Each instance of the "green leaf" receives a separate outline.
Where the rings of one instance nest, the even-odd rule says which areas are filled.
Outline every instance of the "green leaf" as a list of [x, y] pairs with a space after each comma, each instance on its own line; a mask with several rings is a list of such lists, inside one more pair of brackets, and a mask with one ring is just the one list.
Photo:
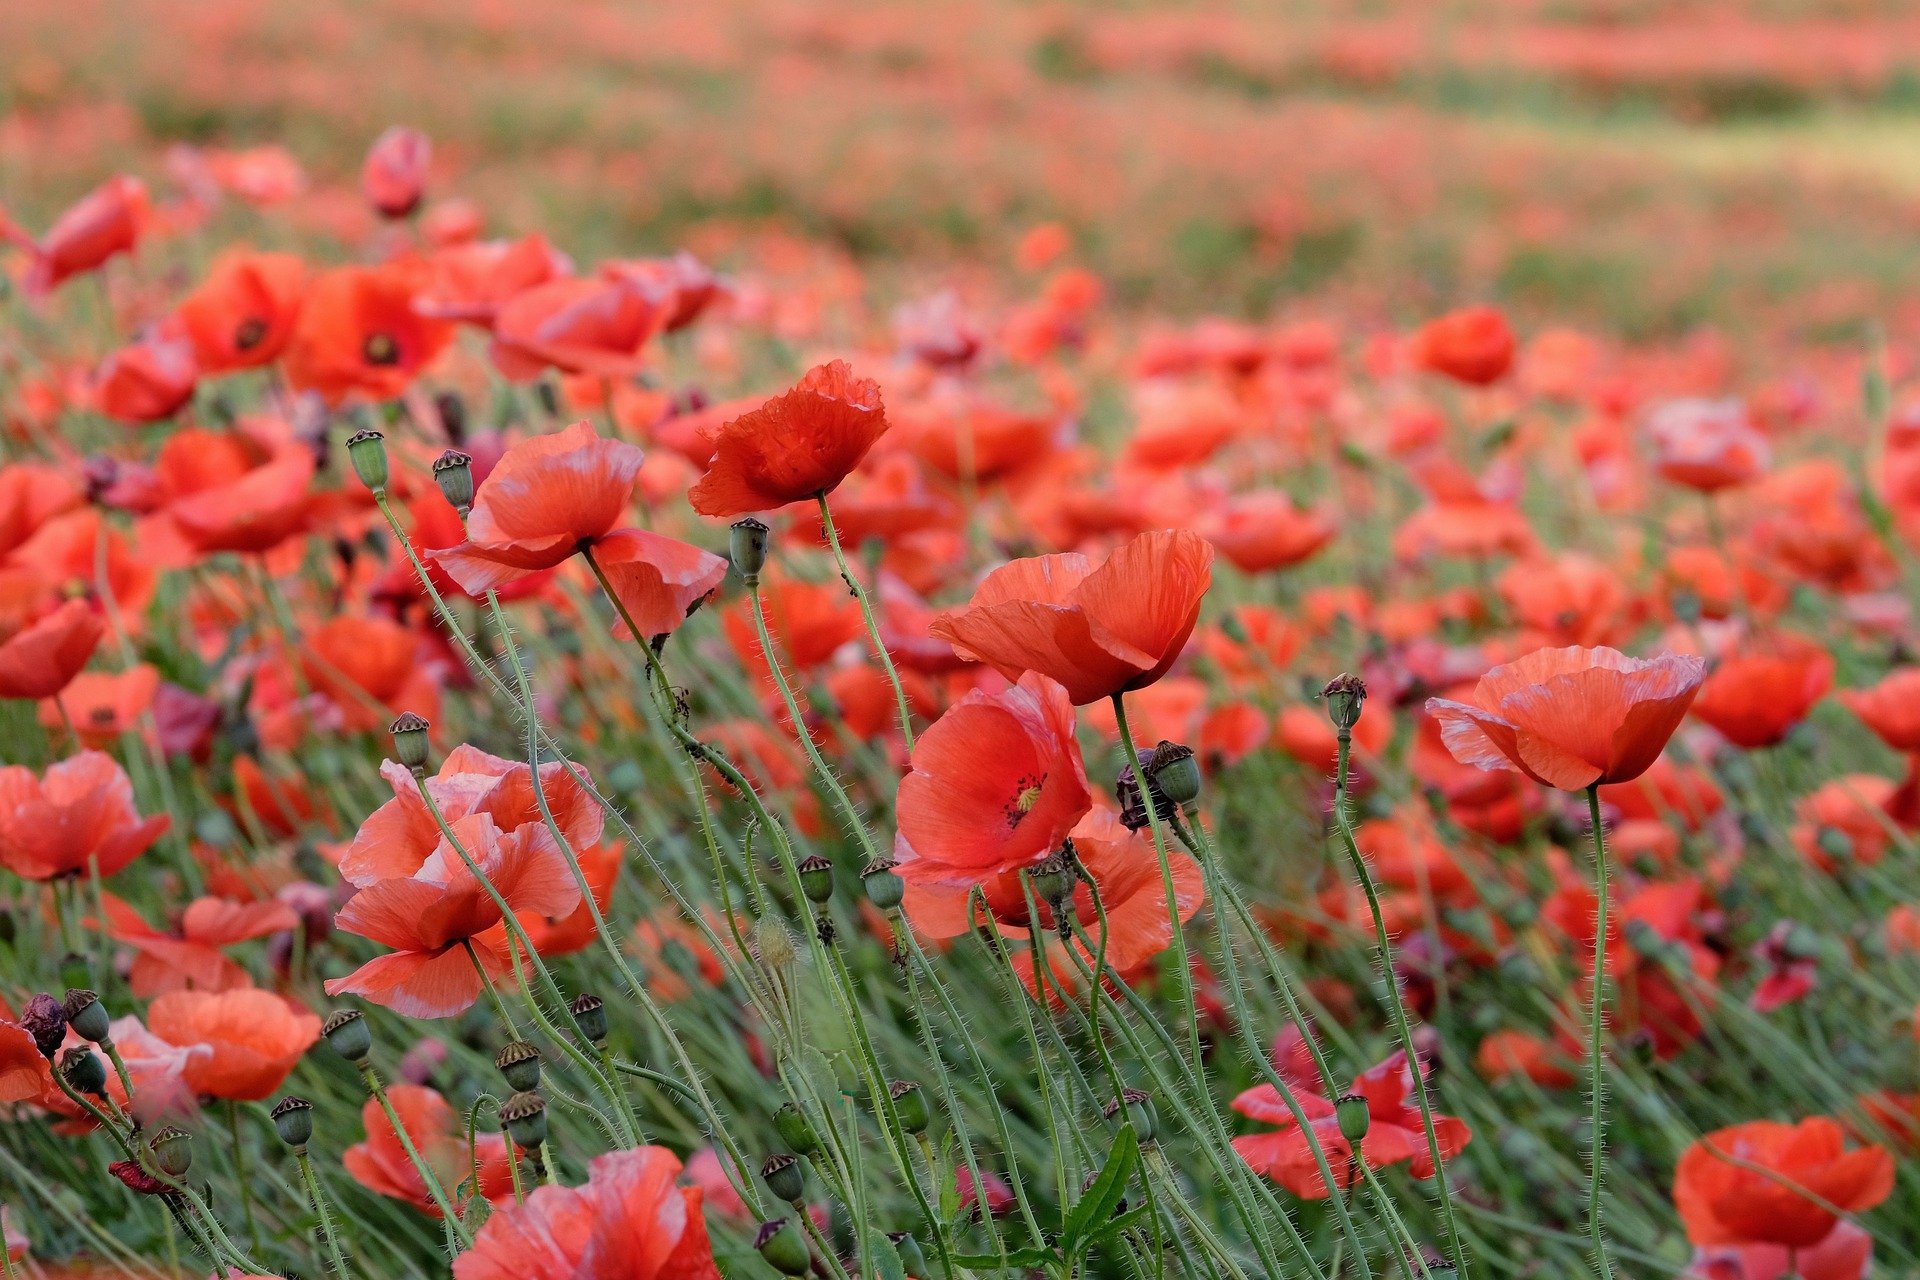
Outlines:
[[1061, 1248], [1069, 1258], [1076, 1258], [1096, 1230], [1111, 1221], [1124, 1196], [1129, 1181], [1139, 1158], [1137, 1135], [1130, 1124], [1120, 1130], [1106, 1165], [1074, 1206], [1063, 1227]]
[[[1019, 1268], [1039, 1268], [1063, 1264], [1063, 1260], [1056, 1250], [1036, 1247], [1006, 1251], [1005, 1266]], [[1003, 1264], [999, 1254], [975, 1254], [971, 1255], [953, 1255], [953, 1262], [958, 1267], [971, 1270], [977, 1269], [998, 1268]]]

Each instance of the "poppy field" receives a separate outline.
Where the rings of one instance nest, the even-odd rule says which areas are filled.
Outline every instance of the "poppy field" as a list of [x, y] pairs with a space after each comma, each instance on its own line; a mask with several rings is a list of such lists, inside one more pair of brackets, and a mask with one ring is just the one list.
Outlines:
[[0, 1280], [100, 1277], [564, 1280], [1097, 1278], [1243, 1280], [1886, 1280], [1920, 1276], [1920, 267], [1920, 23], [1872, 0], [1112, 6], [733, 0], [710, 6], [489, 4], [0, 0], [20, 47], [0, 76]]

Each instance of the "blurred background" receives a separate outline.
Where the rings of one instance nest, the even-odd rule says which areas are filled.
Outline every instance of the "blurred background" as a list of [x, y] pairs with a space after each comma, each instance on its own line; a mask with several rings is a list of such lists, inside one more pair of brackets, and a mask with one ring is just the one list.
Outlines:
[[1261, 0], [1257, 3], [1033, 3], [1026, 0], [705, 0], [670, 3], [522, 0], [0, 0], [0, 202], [33, 227], [116, 167], [153, 175], [170, 143], [225, 149], [279, 143], [299, 162], [305, 184], [260, 235], [364, 240], [370, 228], [353, 180], [368, 143], [387, 124], [416, 124], [436, 141], [436, 194], [469, 197], [495, 234], [541, 229], [582, 257], [686, 247], [713, 259], [922, 287], [928, 278], [989, 292], [1027, 230], [1057, 221], [1121, 307], [1260, 317], [1305, 311], [1401, 321], [1462, 300], [1501, 302], [1520, 318], [1594, 323], [1630, 340], [1660, 341], [1700, 329], [1857, 343], [1869, 318], [1911, 330], [1920, 239], [1920, 7], [1907, 0]]

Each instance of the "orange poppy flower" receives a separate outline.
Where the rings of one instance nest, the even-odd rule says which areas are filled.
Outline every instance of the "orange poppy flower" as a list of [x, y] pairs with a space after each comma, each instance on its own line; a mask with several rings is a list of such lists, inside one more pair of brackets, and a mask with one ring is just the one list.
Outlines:
[[100, 614], [85, 600], [70, 600], [37, 617], [31, 604], [23, 608], [6, 597], [23, 588], [29, 600], [44, 599], [32, 575], [3, 574], [0, 586], [0, 698], [40, 699], [54, 696], [64, 689], [92, 656], [105, 630]]
[[91, 401], [98, 412], [119, 422], [140, 425], [163, 421], [171, 417], [192, 400], [200, 372], [191, 340], [175, 327], [164, 326], [109, 355], [94, 373]]
[[623, 517], [645, 455], [637, 446], [600, 436], [583, 420], [557, 432], [516, 440], [480, 486], [467, 524], [467, 541], [432, 553], [431, 558], [468, 592], [475, 595], [533, 572], [555, 566], [610, 534]]
[[1834, 1210], [1852, 1214], [1873, 1208], [1891, 1194], [1895, 1162], [1885, 1149], [1871, 1145], [1847, 1149], [1844, 1127], [1830, 1118], [1815, 1115], [1792, 1124], [1758, 1120], [1720, 1129], [1695, 1141], [1682, 1153], [1675, 1171], [1674, 1200], [1690, 1242], [1703, 1246], [1767, 1243], [1803, 1249], [1820, 1243], [1840, 1220]]
[[402, 261], [375, 267], [343, 267], [321, 273], [312, 281], [283, 358], [287, 380], [297, 390], [314, 390], [333, 405], [353, 396], [375, 401], [395, 398], [411, 385], [415, 377], [445, 349], [454, 334], [451, 324], [419, 313], [413, 299], [427, 283], [424, 264]]
[[88, 507], [62, 514], [46, 521], [8, 557], [9, 564], [35, 572], [64, 594], [98, 600], [104, 610], [108, 594], [121, 626], [137, 634], [157, 582], [158, 570], [131, 538], [115, 529], [99, 507]]
[[35, 246], [32, 262], [22, 285], [31, 294], [45, 293], [73, 276], [92, 271], [117, 254], [134, 250], [148, 217], [148, 192], [140, 179], [118, 175], [99, 186], [63, 213]]
[[209, 375], [268, 364], [279, 357], [292, 336], [302, 303], [307, 276], [306, 265], [297, 255], [233, 249], [216, 258], [203, 282], [180, 302], [175, 315], [190, 340], [201, 371]]
[[632, 282], [601, 277], [556, 279], [518, 292], [498, 306], [494, 319], [491, 359], [504, 375], [516, 381], [532, 380], [550, 367], [563, 373], [607, 379], [627, 379], [641, 370], [643, 349], [663, 329], [669, 314], [663, 301]]
[[421, 634], [385, 618], [342, 614], [310, 630], [298, 659], [310, 688], [328, 698], [338, 710], [343, 728], [350, 732], [371, 732], [390, 722], [400, 710], [411, 709], [432, 719], [438, 704], [438, 690], [421, 660]]
[[472, 323], [491, 330], [501, 306], [524, 292], [568, 275], [572, 263], [537, 232], [517, 240], [459, 244], [438, 252], [430, 260], [433, 276], [416, 305], [423, 313], [440, 319]]
[[678, 1157], [663, 1147], [645, 1146], [603, 1154], [590, 1161], [587, 1183], [576, 1187], [546, 1185], [533, 1190], [522, 1204], [502, 1204], [476, 1234], [472, 1246], [453, 1259], [454, 1280], [720, 1280], [701, 1208], [700, 1189], [675, 1185], [682, 1169]]
[[[596, 544], [594, 556], [625, 613], [648, 641], [676, 630], [695, 608], [715, 594], [725, 577], [729, 563], [721, 557], [684, 542], [639, 528], [613, 531]], [[615, 635], [623, 637], [629, 632], [624, 618], [615, 624]]]
[[1197, 621], [1200, 603], [1211, 582], [1212, 546], [1194, 532], [1177, 530], [1141, 534], [1117, 549], [1098, 567], [1076, 552], [1010, 561], [983, 579], [965, 610], [943, 612], [930, 627], [931, 634], [949, 641], [959, 655], [989, 664], [1011, 681], [1032, 670], [1063, 685], [1075, 706], [1154, 683], [1176, 662]]
[[837, 360], [811, 369], [795, 387], [721, 426], [717, 434], [715, 456], [705, 476], [690, 490], [689, 499], [695, 511], [708, 516], [724, 517], [771, 509], [828, 494], [856, 467], [889, 425], [876, 381], [855, 377], [848, 363]]
[[[388, 1099], [415, 1151], [447, 1189], [471, 1180], [478, 1165], [477, 1194], [497, 1204], [513, 1199], [512, 1155], [504, 1134], [480, 1133], [470, 1147], [467, 1141], [465, 1119], [437, 1091], [417, 1084], [399, 1083], [387, 1087]], [[341, 1162], [349, 1174], [367, 1190], [408, 1203], [430, 1217], [442, 1216], [423, 1178], [377, 1098], [366, 1101], [361, 1112], [366, 1138], [342, 1151]]]
[[385, 218], [402, 218], [413, 212], [423, 197], [432, 155], [431, 142], [420, 130], [404, 126], [392, 126], [378, 136], [366, 155], [361, 171], [361, 189], [370, 205]]
[[1045, 677], [1029, 672], [1013, 687], [994, 694], [976, 690], [955, 704], [919, 737], [898, 792], [896, 857], [909, 884], [970, 885], [1038, 863], [1053, 853], [1091, 807], [1091, 792], [1074, 733], [1074, 713], [1063, 689]]
[[1628, 605], [1626, 589], [1616, 574], [1594, 558], [1578, 554], [1516, 562], [1501, 573], [1496, 585], [1517, 621], [1548, 643], [1558, 645], [1588, 645], [1604, 643], [1621, 631], [1622, 615]]
[[24, 878], [38, 880], [93, 874], [110, 877], [148, 849], [171, 823], [165, 813], [142, 819], [137, 811], [132, 783], [116, 761], [98, 751], [84, 751], [48, 767], [43, 776], [24, 766], [0, 766], [0, 863]]
[[85, 747], [97, 750], [113, 745], [123, 734], [133, 731], [141, 718], [150, 708], [159, 685], [159, 670], [144, 662], [117, 673], [81, 672], [62, 691], [41, 703], [38, 720], [50, 733], [71, 725]]
[[1708, 494], [1758, 478], [1769, 466], [1770, 452], [1766, 439], [1753, 425], [1745, 407], [1735, 400], [1682, 399], [1665, 403], [1654, 410], [1648, 421], [1648, 431], [1654, 445], [1656, 470], [1668, 480]]
[[162, 446], [154, 467], [163, 505], [154, 523], [143, 528], [163, 563], [185, 565], [198, 556], [224, 551], [264, 555], [306, 527], [310, 513], [308, 486], [316, 467], [312, 450], [277, 432], [278, 424], [244, 424], [241, 430], [220, 433], [192, 427], [174, 432]]
[[1516, 350], [1516, 339], [1503, 314], [1493, 307], [1481, 306], [1456, 310], [1426, 323], [1413, 338], [1413, 355], [1419, 366], [1473, 386], [1485, 386], [1499, 380], [1511, 368]]
[[1664, 654], [1649, 660], [1634, 660], [1610, 648], [1542, 649], [1485, 673], [1466, 702], [1435, 698], [1427, 701], [1426, 710], [1440, 722], [1443, 740], [1458, 761], [1481, 768], [1514, 770], [1546, 785], [1569, 791], [1634, 779], [1651, 766], [1695, 699], [1703, 677], [1704, 661], [1698, 657]]
[[1203, 522], [1201, 531], [1225, 557], [1243, 572], [1256, 573], [1291, 567], [1312, 558], [1332, 540], [1337, 530], [1323, 516], [1297, 508], [1291, 499], [1280, 492], [1263, 491], [1240, 495], [1228, 500], [1213, 517]]
[[1888, 674], [1878, 684], [1866, 689], [1840, 691], [1838, 695], [1843, 704], [1866, 724], [1889, 747], [1902, 752], [1920, 751], [1920, 667], [1902, 667]]
[[1693, 706], [1693, 714], [1736, 746], [1752, 750], [1782, 741], [1831, 686], [1835, 662], [1825, 647], [1794, 633], [1775, 632], [1748, 651], [1722, 658], [1707, 678]]
[[222, 992], [176, 991], [158, 996], [148, 1008], [148, 1026], [159, 1038], [183, 1047], [203, 1046], [211, 1052], [189, 1059], [184, 1073], [187, 1084], [197, 1095], [237, 1101], [260, 1101], [277, 1091], [308, 1048], [319, 1039], [322, 1019], [303, 1007], [274, 993], [248, 987]]

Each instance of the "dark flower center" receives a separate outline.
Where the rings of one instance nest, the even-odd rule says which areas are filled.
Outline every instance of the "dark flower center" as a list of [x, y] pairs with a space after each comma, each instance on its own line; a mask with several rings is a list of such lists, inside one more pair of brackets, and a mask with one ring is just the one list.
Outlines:
[[238, 326], [234, 334], [234, 344], [237, 351], [246, 352], [258, 346], [267, 336], [268, 324], [257, 316], [246, 320]]
[[379, 366], [390, 366], [398, 364], [400, 359], [400, 349], [398, 343], [391, 335], [384, 333], [373, 333], [367, 337], [363, 346], [363, 356], [369, 364]]

